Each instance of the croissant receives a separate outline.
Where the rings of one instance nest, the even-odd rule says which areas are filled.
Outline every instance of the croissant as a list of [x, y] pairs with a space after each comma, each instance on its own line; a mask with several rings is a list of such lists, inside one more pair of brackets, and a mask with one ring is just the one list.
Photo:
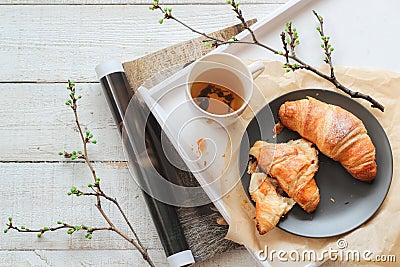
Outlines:
[[252, 174], [249, 187], [249, 191], [253, 201], [256, 203], [256, 216], [257, 228], [260, 234], [262, 235], [273, 229], [283, 215], [287, 213], [291, 209], [295, 203], [292, 199], [278, 195], [275, 188], [271, 183], [265, 173], [255, 173]]
[[377, 168], [375, 160], [375, 148], [361, 120], [351, 113], [338, 106], [327, 104], [310, 97], [300, 100], [283, 103], [280, 108], [278, 115], [283, 125], [292, 130], [296, 131], [303, 137], [314, 143], [322, 153], [336, 161], [340, 162], [345, 169], [356, 179], [366, 182], [371, 182], [375, 177], [377, 172]]
[[[320, 199], [319, 189], [315, 181], [314, 176], [318, 169], [318, 153], [311, 143], [303, 139], [292, 141], [286, 143], [274, 144], [261, 141], [257, 141], [250, 150], [250, 154], [256, 159], [257, 168], [268, 174], [272, 177], [276, 179], [280, 187], [304, 209], [306, 212], [311, 213], [317, 209]], [[255, 163], [249, 163], [249, 171], [252, 172], [256, 171]]]

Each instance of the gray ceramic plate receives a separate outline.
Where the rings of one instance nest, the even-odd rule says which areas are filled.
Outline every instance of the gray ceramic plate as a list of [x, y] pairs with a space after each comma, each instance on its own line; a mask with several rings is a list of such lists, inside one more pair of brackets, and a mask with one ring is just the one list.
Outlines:
[[[311, 96], [324, 102], [340, 106], [352, 113], [362, 120], [376, 148], [376, 160], [378, 168], [377, 175], [373, 183], [367, 184], [354, 179], [340, 164], [319, 153], [319, 170], [315, 177], [321, 196], [320, 204], [314, 213], [308, 214], [297, 205], [279, 222], [278, 227], [290, 233], [307, 237], [329, 237], [343, 234], [356, 228], [371, 218], [381, 205], [385, 198], [390, 186], [393, 168], [392, 153], [388, 139], [383, 129], [375, 117], [365, 108], [357, 102], [346, 96], [331, 91], [316, 89], [309, 89], [296, 91], [280, 96], [262, 109], [248, 125], [247, 132], [242, 139], [240, 157], [240, 165], [243, 171], [247, 164], [249, 147], [257, 140], [266, 140], [272, 142], [286, 142], [292, 139], [301, 138], [298, 134], [285, 128], [275, 139], [271, 130], [277, 120], [277, 111], [284, 102], [302, 99], [307, 96]], [[248, 194], [248, 188], [250, 177], [246, 172], [242, 177], [242, 183]]]

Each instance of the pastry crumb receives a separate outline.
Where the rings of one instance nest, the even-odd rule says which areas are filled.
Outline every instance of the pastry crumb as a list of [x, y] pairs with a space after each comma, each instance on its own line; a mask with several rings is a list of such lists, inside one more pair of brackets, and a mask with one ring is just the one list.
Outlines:
[[275, 124], [273, 130], [274, 133], [276, 134], [280, 134], [282, 131], [284, 127], [281, 123], [282, 122], [279, 122]]
[[222, 217], [218, 217], [216, 220], [216, 221], [218, 225], [227, 226], [228, 224], [224, 218]]
[[203, 138], [201, 138], [196, 141], [197, 145], [197, 149], [200, 154], [204, 152], [207, 148], [207, 141]]

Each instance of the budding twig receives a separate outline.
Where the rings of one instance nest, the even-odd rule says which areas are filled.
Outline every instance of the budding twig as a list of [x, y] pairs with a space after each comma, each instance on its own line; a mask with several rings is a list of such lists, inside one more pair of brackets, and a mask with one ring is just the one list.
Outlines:
[[[133, 245], [138, 250], [149, 265], [153, 267], [155, 266], [148, 254], [147, 249], [142, 244], [137, 234], [125, 213], [116, 198], [113, 198], [104, 192], [101, 187], [100, 179], [97, 175], [92, 162], [89, 158], [87, 146], [89, 144], [95, 144], [98, 142], [93, 138], [93, 134], [89, 130], [83, 131], [79, 119], [77, 110], [78, 106], [78, 101], [82, 96], [76, 96], [75, 84], [68, 80], [69, 99], [64, 103], [71, 108], [73, 112], [76, 124], [83, 147], [83, 151], [59, 152], [58, 154], [72, 160], [80, 159], [84, 160], [90, 171], [94, 182], [87, 185], [93, 192], [84, 192], [73, 186], [68, 193], [68, 195], [83, 196], [92, 196], [96, 198], [96, 207], [109, 226], [105, 227], [88, 227], [84, 225], [76, 226], [66, 223], [58, 221], [59, 226], [53, 227], [45, 227], [38, 229], [29, 229], [24, 226], [18, 227], [13, 224], [11, 216], [4, 233], [7, 233], [9, 229], [21, 232], [36, 232], [38, 237], [40, 237], [46, 232], [51, 231], [55, 231], [63, 229], [68, 229], [67, 233], [70, 234], [80, 230], [84, 230], [88, 233], [84, 236], [91, 240], [93, 232], [106, 230], [114, 232]], [[102, 200], [103, 198], [111, 202], [116, 206], [124, 220], [135, 238], [132, 238], [114, 225], [110, 217], [106, 213], [102, 207]]]
[[159, 21], [161, 25], [165, 19], [171, 19], [175, 21], [193, 32], [206, 37], [205, 44], [211, 47], [217, 47], [221, 45], [234, 43], [239, 44], [245, 44], [256, 45], [285, 58], [285, 64], [282, 66], [288, 71], [295, 71], [299, 69], [303, 69], [309, 71], [333, 84], [337, 88], [353, 98], [360, 98], [370, 102], [372, 108], [376, 108], [384, 112], [384, 106], [370, 96], [357, 91], [353, 91], [339, 82], [335, 74], [331, 55], [334, 50], [330, 43], [330, 37], [325, 35], [323, 28], [323, 18], [314, 11], [313, 12], [319, 23], [317, 30], [319, 33], [323, 42], [321, 45], [325, 55], [324, 62], [329, 65], [330, 70], [330, 74], [328, 75], [313, 67], [296, 56], [295, 49], [300, 43], [296, 28], [293, 28], [292, 22], [287, 23], [285, 31], [281, 33], [281, 40], [284, 48], [284, 52], [280, 51], [260, 42], [257, 38], [254, 32], [247, 23], [240, 8], [238, 3], [234, 0], [228, 0], [226, 1], [232, 8], [245, 30], [249, 31], [252, 41], [242, 41], [233, 37], [229, 40], [222, 40], [209, 35], [193, 28], [173, 15], [171, 8], [162, 8], [159, 4], [159, 0], [154, 0], [153, 5], [149, 8], [152, 10], [160, 10], [165, 16]]

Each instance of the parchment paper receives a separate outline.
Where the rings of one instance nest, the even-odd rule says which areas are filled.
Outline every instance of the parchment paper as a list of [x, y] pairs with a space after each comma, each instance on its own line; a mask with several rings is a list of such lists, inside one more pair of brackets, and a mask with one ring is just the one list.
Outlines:
[[[356, 249], [360, 251], [369, 250], [375, 255], [379, 254], [396, 255], [400, 262], [400, 195], [396, 190], [400, 185], [398, 161], [400, 156], [400, 74], [384, 70], [360, 69], [345, 67], [335, 67], [336, 73], [339, 80], [346, 86], [354, 90], [358, 90], [370, 95], [385, 105], [385, 112], [370, 108], [368, 102], [361, 100], [356, 100], [368, 108], [379, 121], [385, 130], [391, 145], [394, 162], [394, 170], [392, 183], [388, 194], [382, 206], [372, 218], [363, 225], [349, 233], [341, 236], [329, 238], [307, 238], [297, 236], [276, 228], [263, 236], [259, 235], [255, 226], [253, 205], [250, 203], [240, 182], [235, 187], [223, 200], [228, 210], [230, 217], [230, 225], [227, 238], [234, 241], [248, 246], [256, 251], [261, 250], [268, 244], [268, 249], [291, 251], [296, 250], [301, 251], [313, 249], [319, 252], [330, 247], [337, 249], [337, 239], [345, 239], [348, 243], [347, 249], [351, 250]], [[283, 94], [294, 90], [312, 88], [336, 90], [331, 84], [307, 71], [285, 72], [281, 62], [264, 62], [266, 67], [264, 72], [256, 79], [255, 83], [267, 103]], [[250, 102], [255, 112], [262, 107], [257, 91]], [[247, 122], [253, 118], [253, 113], [247, 111], [243, 116]], [[227, 177], [234, 179], [236, 173], [226, 173]], [[273, 266], [279, 262], [277, 259], [269, 263]], [[322, 70], [329, 74], [328, 68], [322, 67]], [[360, 264], [373, 264], [370, 262], [361, 262]]]

